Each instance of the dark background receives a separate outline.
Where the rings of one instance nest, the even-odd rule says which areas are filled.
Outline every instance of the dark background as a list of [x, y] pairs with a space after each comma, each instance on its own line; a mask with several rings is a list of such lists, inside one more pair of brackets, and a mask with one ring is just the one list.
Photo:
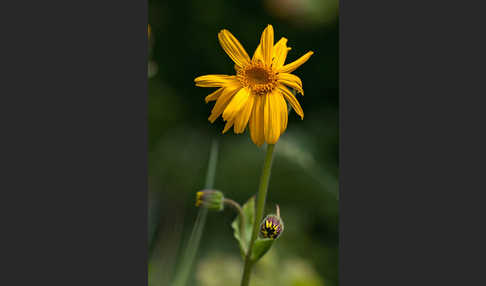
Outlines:
[[[308, 62], [294, 72], [303, 80], [305, 95], [297, 97], [306, 114], [303, 121], [293, 112], [289, 114], [288, 128], [277, 144], [267, 203], [267, 212], [273, 212], [275, 202], [280, 205], [286, 228], [279, 241], [260, 264], [252, 282], [256, 285], [338, 285], [338, 155], [339, 133], [338, 125], [339, 91], [338, 87], [339, 57], [338, 2], [310, 0], [276, 1], [149, 1], [149, 21], [150, 29], [148, 75], [149, 179], [149, 285], [168, 285], [197, 214], [197, 209], [194, 205], [196, 191], [203, 188], [211, 140], [217, 138], [220, 148], [215, 187], [223, 191], [226, 196], [243, 203], [257, 191], [265, 148], [259, 148], [251, 142], [248, 132], [238, 136], [232, 133], [221, 134], [224, 124], [221, 118], [211, 125], [207, 119], [214, 103], [205, 104], [204, 97], [215, 89], [194, 87], [194, 77], [207, 74], [234, 74], [233, 64], [218, 43], [217, 34], [223, 28], [230, 30], [252, 56], [266, 24], [273, 24], [275, 31], [275, 41], [285, 36], [291, 49], [286, 62], [293, 61], [311, 49], [315, 53]], [[209, 213], [190, 285], [239, 285], [241, 274], [239, 251], [230, 226], [235, 214], [230, 208], [220, 213]]]

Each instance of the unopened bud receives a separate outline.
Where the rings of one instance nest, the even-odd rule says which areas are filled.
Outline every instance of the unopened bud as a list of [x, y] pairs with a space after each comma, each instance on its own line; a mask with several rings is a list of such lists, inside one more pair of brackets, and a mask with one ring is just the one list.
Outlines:
[[198, 207], [203, 206], [211, 210], [221, 211], [224, 207], [224, 196], [222, 192], [215, 190], [203, 190], [196, 193], [196, 201], [195, 205]]
[[260, 235], [264, 238], [276, 239], [280, 236], [283, 231], [284, 227], [283, 222], [279, 216], [275, 215], [268, 215], [263, 221], [260, 226]]

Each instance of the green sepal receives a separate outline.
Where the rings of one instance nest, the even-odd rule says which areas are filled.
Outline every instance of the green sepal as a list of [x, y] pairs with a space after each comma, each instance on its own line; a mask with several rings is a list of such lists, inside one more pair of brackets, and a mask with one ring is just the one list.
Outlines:
[[266, 238], [257, 238], [253, 247], [251, 256], [250, 258], [252, 262], [256, 262], [257, 261], [266, 254], [271, 247], [273, 243], [275, 240], [274, 239]]
[[251, 238], [252, 231], [254, 219], [255, 205], [255, 200], [253, 196], [241, 207], [245, 217], [244, 233], [244, 237], [242, 237], [240, 227], [240, 219], [239, 214], [234, 220], [231, 225], [234, 231], [234, 236], [236, 240], [237, 240], [239, 244], [240, 252], [243, 258], [245, 257]]

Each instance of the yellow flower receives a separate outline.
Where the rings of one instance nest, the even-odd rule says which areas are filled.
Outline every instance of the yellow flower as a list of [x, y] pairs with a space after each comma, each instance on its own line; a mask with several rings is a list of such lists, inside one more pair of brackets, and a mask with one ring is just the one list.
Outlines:
[[274, 31], [272, 26], [268, 25], [262, 34], [260, 42], [251, 60], [246, 51], [236, 38], [227, 30], [223, 29], [217, 36], [222, 47], [235, 64], [236, 75], [210, 75], [200, 76], [195, 79], [196, 86], [203, 87], [219, 87], [205, 98], [205, 102], [216, 101], [208, 120], [212, 123], [221, 115], [226, 124], [223, 133], [233, 127], [236, 134], [243, 133], [248, 122], [252, 141], [260, 147], [264, 142], [274, 145], [287, 127], [288, 113], [287, 103], [289, 103], [298, 115], [303, 119], [304, 113], [297, 99], [287, 87], [292, 88], [303, 95], [302, 80], [291, 73], [308, 60], [314, 52], [310, 51], [292, 63], [284, 64], [290, 47], [287, 47], [287, 39], [283, 37], [274, 45]]

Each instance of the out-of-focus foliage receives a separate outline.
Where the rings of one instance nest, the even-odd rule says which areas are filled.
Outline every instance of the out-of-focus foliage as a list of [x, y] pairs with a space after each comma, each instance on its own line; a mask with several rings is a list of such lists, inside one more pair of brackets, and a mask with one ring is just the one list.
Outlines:
[[[257, 286], [279, 285], [280, 286], [324, 286], [324, 283], [310, 263], [304, 259], [293, 257], [283, 258], [278, 256], [274, 250], [262, 258], [256, 266], [252, 278], [252, 285]], [[224, 254], [216, 252], [203, 259], [200, 263], [196, 271], [197, 278], [201, 286], [236, 286], [240, 285], [242, 262], [238, 257], [230, 254]]]
[[[198, 210], [194, 205], [197, 190], [203, 189], [211, 140], [218, 137], [220, 150], [214, 188], [224, 192], [225, 196], [244, 204], [257, 190], [265, 150], [252, 144], [248, 134], [236, 135], [230, 133], [222, 135], [224, 123], [219, 118], [212, 126], [207, 120], [213, 103], [205, 104], [204, 98], [211, 90], [194, 87], [193, 79], [199, 75], [218, 73], [234, 74], [233, 65], [217, 42], [217, 32], [227, 27], [242, 43], [251, 55], [258, 44], [261, 32], [268, 23], [274, 26], [276, 39], [285, 36], [291, 49], [287, 61], [293, 61], [309, 50], [316, 52], [309, 61], [295, 72], [303, 81], [305, 96], [298, 98], [305, 112], [304, 121], [291, 111], [287, 130], [277, 144], [268, 197], [266, 214], [271, 213], [279, 203], [286, 230], [257, 265], [250, 285], [315, 285], [338, 286], [338, 280], [338, 118], [338, 67], [339, 49], [337, 0], [198, 1], [149, 0], [149, 22], [151, 26], [149, 45], [149, 103], [148, 107], [149, 147], [149, 286], [168, 285], [193, 225]], [[231, 225], [236, 215], [230, 207], [221, 212], [209, 212], [193, 273], [189, 285], [238, 285], [241, 275], [241, 258]], [[210, 280], [222, 278], [223, 284]]]

